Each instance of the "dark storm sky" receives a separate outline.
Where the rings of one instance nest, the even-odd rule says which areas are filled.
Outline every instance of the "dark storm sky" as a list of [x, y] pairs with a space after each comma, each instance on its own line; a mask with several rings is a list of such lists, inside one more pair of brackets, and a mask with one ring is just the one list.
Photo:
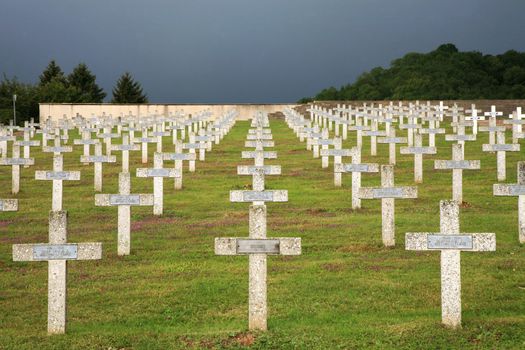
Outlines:
[[510, 49], [525, 51], [525, 1], [521, 0], [186, 0], [157, 1], [117, 0], [75, 1], [71, 0], [0, 0], [0, 71], [28, 82], [35, 82], [48, 61], [55, 58], [67, 74], [79, 62], [84, 61], [97, 76], [97, 80], [109, 95], [115, 80], [127, 69], [142, 83], [152, 102], [292, 102], [304, 96], [311, 96], [324, 87], [341, 85], [353, 81], [360, 73], [379, 65], [386, 66], [392, 60], [410, 51], [427, 52], [446, 42], [453, 42], [461, 50], [478, 50], [485, 53], [498, 54]]

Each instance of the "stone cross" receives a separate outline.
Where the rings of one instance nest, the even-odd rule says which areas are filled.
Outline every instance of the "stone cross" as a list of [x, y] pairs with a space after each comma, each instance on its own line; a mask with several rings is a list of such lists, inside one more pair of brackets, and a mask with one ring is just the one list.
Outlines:
[[[429, 136], [429, 147], [435, 147], [435, 138], [436, 134], [445, 134], [446, 130], [443, 128], [437, 128], [432, 125], [431, 125], [427, 128], [422, 128], [418, 131], [422, 134], [428, 134]], [[434, 123], [433, 119], [429, 122], [434, 125]]]
[[163, 157], [162, 153], [157, 153], [157, 151], [154, 155], [154, 168], [138, 168], [136, 171], [136, 177], [153, 177], [153, 186], [154, 198], [153, 211], [154, 215], [163, 215], [163, 185], [164, 177], [169, 177], [173, 178], [182, 176], [176, 169], [163, 168]]
[[42, 151], [46, 153], [53, 153], [54, 155], [58, 155], [62, 153], [69, 153], [73, 151], [73, 150], [71, 146], [62, 146], [61, 143], [61, 137], [59, 136], [55, 136], [54, 141], [54, 146], [43, 146], [43, 147]]
[[478, 127], [479, 131], [488, 131], [489, 133], [489, 144], [495, 144], [495, 133], [499, 131], [505, 131], [505, 127], [501, 126], [497, 127], [497, 118], [498, 116], [502, 116], [504, 114], [501, 112], [497, 112], [496, 110], [496, 106], [492, 105], [491, 107], [491, 111], [489, 112], [485, 112], [484, 115], [489, 117], [489, 126], [487, 127]]
[[277, 153], [273, 151], [266, 151], [259, 150], [255, 151], [242, 151], [241, 157], [244, 159], [254, 159], [254, 163], [256, 166], [260, 166], [264, 165], [264, 159], [277, 159]]
[[[32, 141], [30, 139], [32, 128], [28, 127], [28, 123], [26, 120], [25, 124], [25, 128], [23, 128], [24, 132], [24, 140], [22, 141], [15, 141], [16, 145], [23, 146], [23, 158], [30, 158], [30, 147], [40, 146], [40, 141], [36, 140]], [[23, 168], [26, 168], [30, 166], [26, 164]]]
[[416, 131], [422, 127], [421, 124], [417, 124], [417, 119], [414, 115], [409, 115], [408, 118], [408, 123], [406, 124], [401, 124], [399, 125], [399, 129], [406, 129], [407, 131], [407, 140], [408, 146], [412, 146], [413, 144], [413, 138], [415, 131]]
[[140, 150], [140, 146], [138, 144], [134, 144], [129, 142], [129, 136], [127, 135], [123, 135], [122, 140], [122, 144], [118, 145], [111, 145], [111, 150], [114, 151], [121, 151], [122, 153], [122, 172], [129, 172], [129, 152], [132, 151], [136, 151]]
[[383, 244], [388, 247], [395, 245], [395, 199], [417, 198], [417, 187], [394, 187], [394, 166], [390, 165], [381, 165], [381, 187], [363, 187], [359, 189], [359, 197], [362, 199], [381, 199], [382, 205], [382, 236]]
[[505, 181], [506, 177], [506, 152], [516, 152], [520, 151], [520, 144], [505, 144], [505, 132], [499, 131], [501, 132], [497, 132], [497, 144], [483, 144], [481, 149], [485, 152], [496, 152], [497, 158], [497, 181]]
[[0, 158], [0, 165], [6, 165], [12, 167], [12, 194], [17, 195], [20, 189], [20, 165], [34, 165], [34, 158], [20, 158], [20, 146], [15, 143], [12, 148], [12, 158]]
[[112, 139], [120, 137], [121, 136], [117, 133], [113, 133], [111, 132], [112, 126], [107, 126], [109, 127], [104, 128], [104, 132], [97, 135], [97, 137], [103, 139], [106, 146], [106, 154], [107, 156], [111, 156], [112, 144]]
[[437, 250], [441, 252], [441, 288], [442, 322], [447, 327], [457, 328], [461, 326], [461, 292], [460, 251], [496, 251], [496, 238], [494, 233], [460, 233], [459, 214], [459, 207], [460, 203], [456, 201], [440, 201], [440, 232], [434, 233], [406, 233], [405, 240], [405, 250], [411, 250], [426, 251]]
[[249, 255], [249, 330], [267, 330], [267, 255], [301, 255], [301, 238], [272, 237], [267, 239], [266, 212], [266, 206], [254, 203], [275, 202], [286, 202], [288, 198], [287, 190], [276, 190], [272, 191], [230, 191], [230, 202], [253, 202], [249, 210], [249, 238], [232, 237], [228, 238], [215, 238], [215, 255]]
[[520, 160], [517, 164], [517, 184], [493, 184], [493, 194], [496, 196], [518, 196], [518, 216], [519, 238], [519, 243], [525, 243], [525, 162]]
[[[341, 149], [341, 144], [342, 146], [341, 140], [337, 138], [335, 139], [330, 139], [320, 138], [322, 139], [317, 139], [313, 145], [315, 148], [316, 144], [317, 146], [321, 146], [320, 153], [319, 153], [321, 157], [322, 163], [322, 168], [328, 168], [329, 164], [329, 155], [326, 151], [328, 151], [330, 145], [334, 145], [335, 148]], [[325, 152], [323, 153], [324, 150]]]
[[0, 199], [0, 212], [13, 211], [18, 211], [18, 200], [16, 199]]
[[512, 142], [515, 143], [519, 143], [518, 139], [524, 137], [525, 135], [523, 135], [522, 130], [522, 125], [525, 124], [525, 120], [522, 119], [525, 115], [521, 113], [522, 109], [521, 107], [517, 107], [516, 111], [513, 112], [511, 116], [512, 119], [503, 121], [504, 124], [511, 124], [512, 126]]
[[49, 215], [49, 244], [15, 244], [12, 248], [13, 261], [48, 261], [48, 334], [63, 334], [66, 330], [66, 306], [67, 286], [66, 282], [67, 274], [67, 260], [100, 260], [102, 257], [102, 243], [67, 243], [67, 211], [51, 211]]
[[152, 206], [154, 202], [154, 198], [153, 194], [131, 194], [131, 190], [130, 173], [119, 173], [119, 194], [95, 194], [95, 206], [118, 206], [118, 256], [130, 255], [131, 239], [130, 241], [131, 211], [131, 206]]
[[95, 155], [89, 156], [81, 156], [80, 161], [84, 163], [94, 163], [94, 187], [95, 191], [102, 191], [102, 186], [103, 180], [102, 171], [103, 173], [102, 164], [105, 163], [116, 163], [116, 156], [112, 155], [102, 155], [102, 146], [100, 143], [95, 145]]
[[[237, 175], [252, 175], [252, 187], [253, 191], [264, 191], [265, 187], [265, 175], [281, 175], [281, 167], [277, 165], [261, 165], [263, 166], [255, 165], [239, 165], [237, 169]], [[259, 203], [254, 200], [254, 204], [258, 205], [258, 204], [262, 205], [265, 202]]]
[[[75, 139], [74, 142], [75, 145], [83, 145], [83, 155], [87, 157], [88, 156], [90, 155], [90, 146], [93, 145], [100, 143], [98, 139], [91, 139], [91, 130], [86, 128], [81, 131], [82, 133], [82, 138], [80, 139]], [[90, 165], [87, 163], [81, 163], [84, 165]]]
[[342, 157], [353, 157], [353, 149], [342, 149], [342, 140], [339, 138], [334, 138], [334, 149], [321, 149], [321, 157], [325, 157], [334, 156], [334, 185], [337, 187], [342, 187], [342, 172], [335, 170], [338, 164], [342, 164]]
[[396, 164], [396, 144], [406, 144], [407, 142], [407, 138], [405, 137], [396, 137], [396, 132], [395, 128], [391, 128], [389, 133], [388, 136], [378, 138], [377, 142], [381, 144], [385, 144], [388, 143], [389, 147], [389, 164], [394, 165]]
[[452, 169], [453, 174], [452, 185], [453, 196], [453, 200], [463, 203], [462, 186], [462, 176], [463, 170], [480, 170], [480, 160], [464, 160], [463, 153], [463, 146], [460, 144], [452, 144], [452, 160], [435, 160], [434, 165], [434, 169]]
[[7, 158], [8, 152], [8, 141], [16, 141], [16, 137], [8, 133], [7, 129], [2, 129], [2, 127], [0, 127], [0, 152], [2, 156], [2, 158]]
[[199, 149], [199, 161], [205, 161], [205, 154], [206, 150], [211, 151], [211, 146], [212, 136], [206, 135], [205, 136], [205, 132], [202, 128], [199, 132], [199, 135], [194, 138], [195, 142], [198, 142], [201, 146]]
[[414, 154], [414, 181], [417, 183], [423, 183], [423, 154], [436, 154], [437, 152], [436, 147], [422, 147], [422, 134], [414, 134], [414, 147], [400, 147], [400, 154]]
[[484, 120], [486, 119], [482, 116], [479, 116], [478, 113], [482, 110], [477, 110], [474, 105], [473, 104], [470, 110], [466, 110], [466, 113], [471, 113], [471, 116], [466, 117], [465, 120], [472, 121], [473, 121], [473, 133], [475, 136], [478, 132], [478, 121], [480, 120]]
[[361, 208], [361, 200], [359, 196], [359, 190], [361, 187], [361, 172], [379, 172], [379, 165], [374, 163], [370, 164], [361, 164], [361, 149], [357, 147], [353, 147], [351, 150], [352, 154], [352, 163], [342, 164], [335, 164], [334, 169], [335, 173], [352, 172], [352, 209], [357, 209]]
[[63, 155], [53, 155], [53, 171], [35, 171], [35, 180], [53, 180], [52, 195], [52, 211], [61, 211], [63, 202], [63, 181], [71, 180], [74, 181], [80, 181], [80, 171], [63, 171]]
[[161, 153], [162, 151], [162, 149], [163, 137], [168, 136], [170, 136], [170, 132], [168, 131], [162, 131], [162, 127], [161, 129], [160, 125], [156, 124], [155, 126], [156, 130], [151, 133], [152, 136], [157, 138], [156, 142], [157, 146], [156, 148], [156, 152]]
[[143, 128], [141, 137], [133, 140], [133, 143], [141, 143], [142, 155], [142, 163], [144, 164], [148, 162], [148, 144], [151, 143], [155, 143], [157, 140], [154, 138], [148, 137], [148, 130], [147, 128]]
[[370, 136], [370, 141], [371, 153], [372, 157], [377, 155], [377, 137], [380, 136], [386, 136], [386, 135], [385, 131], [379, 131], [378, 129], [377, 120], [372, 121], [372, 129], [363, 131], [362, 134], [364, 136]]
[[182, 189], [183, 179], [183, 160], [190, 161], [196, 161], [196, 153], [183, 153], [182, 145], [181, 141], [177, 140], [175, 144], [175, 153], [163, 153], [162, 157], [164, 161], [174, 161], [174, 169], [180, 176], [174, 178], [174, 189]]
[[[200, 142], [196, 142], [194, 133], [190, 133], [189, 136], [189, 143], [184, 143], [183, 145], [183, 149], [188, 149], [189, 154], [196, 154], [196, 150], [199, 150], [199, 154], [201, 149], [205, 149], [206, 145]], [[195, 160], [189, 160], [189, 171], [191, 172], [195, 172]]]

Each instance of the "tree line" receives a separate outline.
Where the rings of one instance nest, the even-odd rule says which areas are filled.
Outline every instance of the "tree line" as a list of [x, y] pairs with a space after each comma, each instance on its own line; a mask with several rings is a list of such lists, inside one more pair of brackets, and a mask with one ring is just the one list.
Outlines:
[[[38, 103], [102, 103], [108, 94], [96, 83], [96, 77], [89, 69], [85, 63], [79, 63], [67, 76], [55, 60], [51, 60], [40, 76], [37, 84], [32, 84], [21, 82], [15, 77], [9, 79], [4, 73], [0, 85], [0, 123], [6, 124], [13, 116], [13, 95], [17, 94], [16, 105], [17, 120], [18, 124], [31, 118], [38, 119], [39, 111]], [[129, 72], [125, 72], [120, 76], [112, 90], [112, 96], [111, 103], [147, 103], [148, 99], [139, 82], [135, 80]]]
[[478, 51], [460, 52], [454, 44], [447, 43], [440, 46], [435, 50], [428, 53], [409, 53], [401, 58], [392, 61], [389, 68], [377, 67], [360, 75], [354, 83], [342, 86], [338, 89], [332, 86], [323, 90], [312, 98], [303, 98], [299, 102], [305, 103], [314, 100], [414, 100], [465, 99], [525, 99], [525, 53], [511, 50], [499, 55], [485, 55]]

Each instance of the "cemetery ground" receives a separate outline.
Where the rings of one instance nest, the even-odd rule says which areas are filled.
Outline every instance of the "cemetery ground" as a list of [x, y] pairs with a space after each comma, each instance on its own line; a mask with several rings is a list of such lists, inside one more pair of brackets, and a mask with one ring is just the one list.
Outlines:
[[[480, 133], [476, 142], [467, 142], [464, 159], [481, 159], [481, 170], [464, 171], [463, 202], [460, 212], [461, 232], [496, 232], [497, 252], [461, 253], [463, 328], [451, 331], [441, 325], [440, 274], [440, 253], [433, 251], [404, 251], [404, 232], [439, 232], [439, 200], [452, 198], [452, 171], [433, 170], [434, 159], [451, 159], [451, 145], [441, 134], [436, 137], [437, 154], [424, 156], [424, 183], [418, 185], [418, 199], [396, 200], [396, 247], [386, 249], [381, 242], [381, 205], [379, 200], [363, 200], [361, 210], [351, 210], [351, 174], [343, 174], [343, 188], [333, 186], [333, 163], [325, 170], [280, 118], [270, 118], [278, 158], [265, 163], [282, 165], [282, 175], [266, 177], [266, 188], [289, 190], [288, 203], [268, 203], [268, 237], [302, 237], [302, 256], [269, 256], [268, 261], [268, 333], [248, 332], [248, 258], [244, 256], [214, 256], [214, 237], [248, 237], [248, 204], [229, 202], [229, 190], [250, 188], [251, 177], [236, 175], [237, 165], [254, 163], [241, 157], [249, 122], [239, 120], [227, 136], [207, 154], [205, 162], [197, 162], [196, 173], [189, 173], [184, 163], [184, 190], [174, 191], [172, 178], [164, 181], [164, 216], [154, 217], [151, 207], [132, 207], [131, 256], [117, 257], [117, 208], [94, 206], [93, 165], [84, 166], [79, 163], [82, 148], [76, 145], [73, 153], [64, 154], [64, 170], [81, 170], [81, 182], [64, 182], [64, 209], [69, 212], [68, 242], [103, 242], [103, 260], [68, 262], [68, 330], [66, 335], [47, 336], [47, 262], [12, 262], [11, 245], [19, 243], [42, 243], [48, 240], [48, 214], [51, 207], [51, 183], [33, 180], [35, 170], [51, 170], [52, 156], [34, 148], [31, 153], [36, 165], [21, 169], [21, 189], [18, 196], [11, 195], [11, 167], [0, 167], [0, 198], [19, 198], [19, 212], [0, 212], [0, 349], [51, 349], [102, 348], [106, 349], [231, 348], [277, 349], [388, 348], [525, 348], [525, 246], [518, 243], [517, 197], [493, 197], [492, 186], [496, 182], [496, 154], [481, 151], [481, 145], [488, 142], [488, 133]], [[413, 156], [397, 154], [395, 185], [413, 186]], [[114, 152], [119, 162], [103, 165], [103, 193], [117, 193], [121, 152]], [[139, 152], [131, 152], [132, 193], [152, 193], [153, 179], [135, 178], [135, 169], [142, 166]], [[388, 145], [378, 144], [378, 156], [370, 157], [369, 138], [364, 137], [362, 162], [386, 164], [388, 160]], [[516, 161], [524, 160], [523, 151], [507, 153], [507, 183], [516, 183]], [[362, 175], [362, 186], [380, 186], [380, 174]], [[343, 149], [355, 146], [355, 133], [349, 133], [349, 139], [343, 142]], [[173, 152], [170, 138], [165, 138], [164, 152]], [[149, 167], [153, 160], [154, 147], [150, 147]], [[173, 162], [165, 162], [165, 167], [173, 167]]]

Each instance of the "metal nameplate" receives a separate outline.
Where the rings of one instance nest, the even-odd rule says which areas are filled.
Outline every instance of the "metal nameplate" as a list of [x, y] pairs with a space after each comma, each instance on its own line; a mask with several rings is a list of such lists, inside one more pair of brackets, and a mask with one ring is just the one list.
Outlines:
[[379, 189], [374, 189], [373, 192], [373, 196], [377, 198], [386, 198], [399, 197], [403, 196], [403, 189], [399, 188], [384, 188]]
[[472, 236], [468, 235], [427, 235], [427, 249], [466, 249], [468, 250], [473, 249], [473, 240]]
[[168, 177], [170, 174], [170, 169], [148, 169], [148, 176], [151, 177]]
[[263, 239], [237, 239], [237, 254], [280, 254], [280, 244], [279, 240]]
[[36, 260], [46, 261], [51, 260], [72, 260], [77, 259], [77, 245], [71, 244], [54, 244], [52, 245], [38, 245], [33, 247], [33, 259]]
[[52, 172], [46, 172], [46, 179], [49, 180], [66, 180], [70, 178], [70, 173], [65, 171], [56, 171]]
[[448, 168], [457, 168], [455, 169], [469, 168], [470, 166], [470, 161], [464, 160], [456, 161], [452, 160], [449, 160], [445, 161], [445, 167]]
[[370, 168], [368, 164], [345, 164], [345, 168], [344, 166], [345, 171], [350, 172], [368, 172]]
[[135, 150], [135, 145], [117, 145], [116, 148], [117, 150], [124, 151], [130, 151]]
[[248, 192], [243, 192], [243, 201], [273, 201], [273, 192], [269, 191], [259, 191], [261, 192], [255, 191], [246, 191]]
[[138, 195], [110, 195], [110, 200], [109, 198], [110, 205], [139, 205], [140, 203], [140, 196]]
[[107, 156], [92, 156], [89, 158], [91, 162], [107, 162], [108, 159]]
[[512, 151], [516, 150], [516, 149], [515, 145], [509, 144], [496, 144], [492, 146], [492, 147], [494, 151]]
[[6, 159], [5, 163], [8, 165], [25, 165], [28, 160], [27, 159], [19, 158], [13, 158], [9, 159]]
[[525, 195], [525, 185], [511, 185], [513, 186], [509, 186], [509, 194], [512, 195]]

